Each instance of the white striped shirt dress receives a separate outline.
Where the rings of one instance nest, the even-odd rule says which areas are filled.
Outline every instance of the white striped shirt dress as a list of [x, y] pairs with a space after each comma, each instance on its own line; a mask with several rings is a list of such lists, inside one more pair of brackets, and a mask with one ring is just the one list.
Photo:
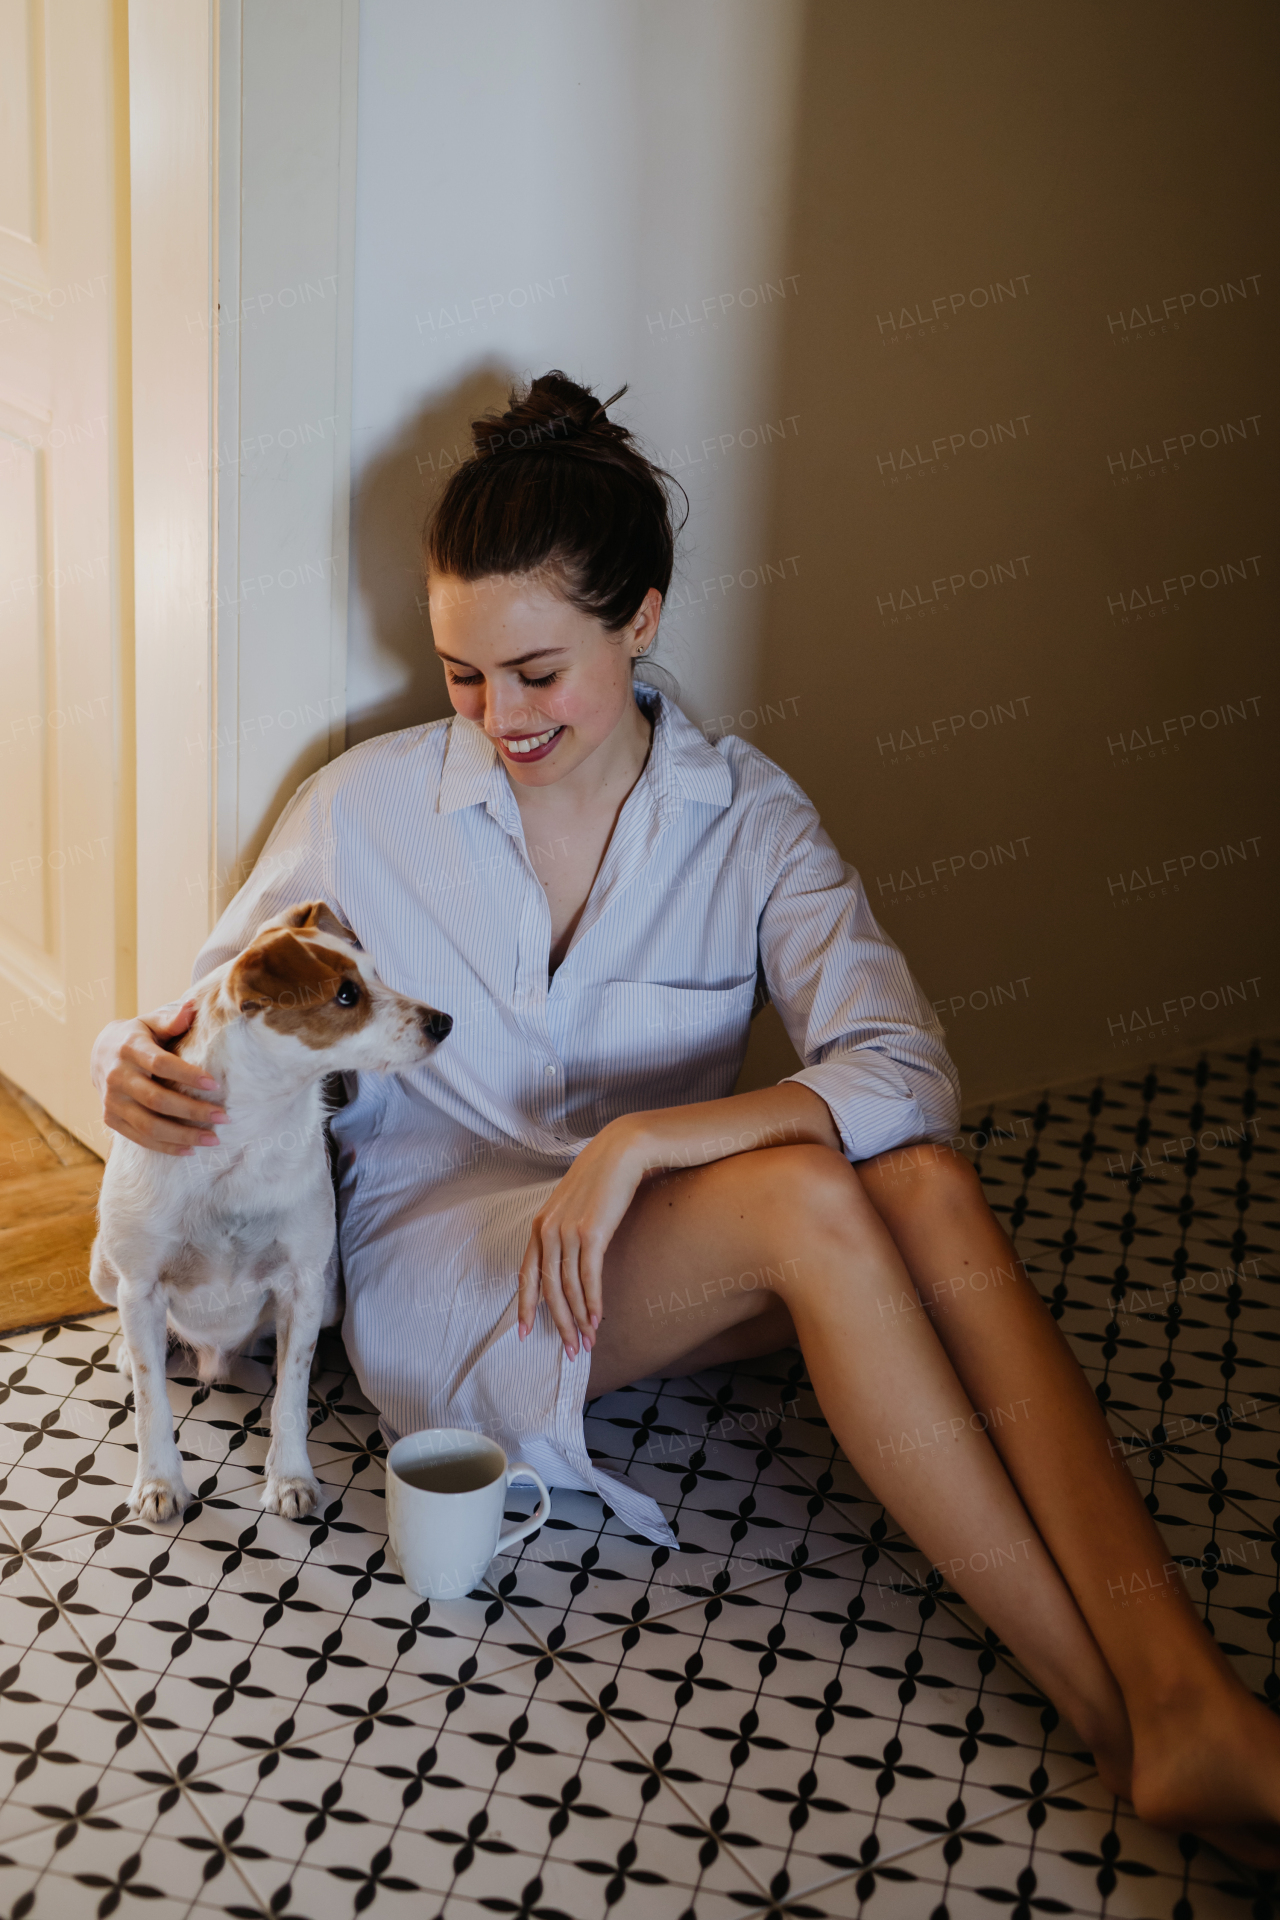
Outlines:
[[401, 1075], [360, 1076], [354, 1099], [330, 1121], [339, 1150], [339, 1241], [346, 1290], [345, 1345], [388, 1441], [429, 1425], [482, 1429], [557, 1486], [598, 1491], [628, 1527], [669, 1546], [674, 1539], [655, 1501], [591, 1464], [582, 1431], [590, 1355], [569, 1361], [544, 1305], [527, 1341], [516, 1335], [516, 1277], [535, 1213], [580, 1149], [609, 1120], [624, 1113], [729, 1096], [742, 1063], [761, 977], [805, 1066], [793, 1076], [827, 1101], [850, 1160], [956, 1132], [959, 1089], [937, 1019], [798, 786], [751, 744], [730, 736], [713, 745], [666, 696], [636, 687], [654, 725], [649, 760], [622, 811], [567, 955], [549, 980], [550, 908], [526, 850], [521, 815], [497, 750], [481, 729], [458, 717], [379, 737], [354, 748], [304, 782], [282, 815], [250, 879], [223, 915], [194, 966], [196, 980], [244, 948], [260, 925], [291, 904], [322, 898], [361, 941], [387, 985], [453, 1015], [453, 1031], [427, 1064]]

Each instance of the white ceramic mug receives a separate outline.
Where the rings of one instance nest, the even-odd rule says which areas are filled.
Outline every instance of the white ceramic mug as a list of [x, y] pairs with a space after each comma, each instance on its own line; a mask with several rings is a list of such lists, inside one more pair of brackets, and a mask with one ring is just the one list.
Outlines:
[[[388, 1454], [386, 1489], [389, 1540], [407, 1585], [422, 1598], [445, 1599], [466, 1595], [477, 1585], [495, 1554], [506, 1551], [542, 1526], [550, 1515], [550, 1493], [536, 1470], [521, 1461], [510, 1465], [504, 1452], [493, 1440], [471, 1430], [432, 1428], [401, 1437]], [[506, 1487], [520, 1477], [534, 1482], [541, 1496], [530, 1520], [500, 1537]]]

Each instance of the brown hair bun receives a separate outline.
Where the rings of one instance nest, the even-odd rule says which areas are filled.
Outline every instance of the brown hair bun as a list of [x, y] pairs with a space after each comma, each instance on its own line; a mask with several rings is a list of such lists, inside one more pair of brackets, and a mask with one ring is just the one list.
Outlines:
[[508, 411], [489, 414], [471, 423], [475, 455], [454, 471], [423, 531], [426, 569], [466, 580], [548, 570], [568, 602], [601, 622], [607, 631], [618, 631], [635, 615], [651, 587], [667, 594], [673, 569], [675, 536], [666, 484], [672, 477], [645, 456], [629, 429], [608, 418], [608, 409], [628, 391], [624, 385], [605, 402], [557, 369], [535, 379], [526, 391], [512, 390]]
[[554, 370], [538, 378], [522, 397], [513, 391], [507, 412], [491, 412], [470, 424], [476, 458], [480, 459], [533, 450], [569, 450], [597, 457], [602, 450], [634, 443], [628, 429], [608, 419], [607, 410], [628, 391], [625, 385], [603, 403], [560, 371]]

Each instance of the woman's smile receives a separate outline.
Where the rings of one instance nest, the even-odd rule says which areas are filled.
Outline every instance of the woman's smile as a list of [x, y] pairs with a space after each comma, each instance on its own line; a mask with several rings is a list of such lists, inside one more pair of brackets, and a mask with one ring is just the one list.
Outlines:
[[537, 734], [509, 736], [497, 736], [498, 743], [505, 753], [526, 760], [543, 758], [551, 752], [565, 729], [562, 723]]

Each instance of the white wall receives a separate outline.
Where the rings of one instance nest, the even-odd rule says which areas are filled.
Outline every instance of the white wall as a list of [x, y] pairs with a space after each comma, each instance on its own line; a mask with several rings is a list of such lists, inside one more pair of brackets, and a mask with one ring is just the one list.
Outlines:
[[[765, 421], [779, 427], [773, 375], [782, 314], [805, 294], [784, 239], [801, 8], [794, 0], [455, 0], [361, 0], [353, 392], [353, 532], [347, 687], [348, 741], [449, 711], [421, 606], [417, 536], [439, 474], [469, 449], [467, 419], [502, 398], [511, 378], [560, 366], [605, 396], [627, 381], [631, 390], [616, 412], [685, 483], [693, 509], [657, 657], [678, 675], [685, 709], [701, 721], [741, 705], [753, 686], [764, 596], [786, 593], [765, 534], [778, 439], [752, 446]], [[774, 562], [772, 584], [753, 588], [750, 570]]]
[[282, 805], [301, 781], [342, 748], [348, 568], [350, 355], [358, 39], [357, 0], [221, 0], [219, 7], [217, 442], [211, 465], [217, 500], [216, 694], [208, 757], [217, 796], [207, 913], [214, 918], [242, 883]]

